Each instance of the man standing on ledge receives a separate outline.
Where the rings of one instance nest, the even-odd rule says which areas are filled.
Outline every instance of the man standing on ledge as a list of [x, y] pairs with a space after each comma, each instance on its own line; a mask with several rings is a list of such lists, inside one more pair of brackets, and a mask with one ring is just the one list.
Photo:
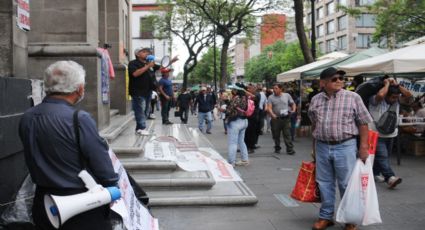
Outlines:
[[141, 135], [149, 135], [149, 133], [146, 129], [146, 111], [149, 107], [148, 102], [151, 96], [151, 92], [155, 87], [154, 77], [156, 69], [157, 71], [161, 67], [153, 62], [149, 62], [146, 60], [147, 56], [151, 54], [150, 48], [137, 48], [134, 53], [136, 57], [136, 59], [129, 62], [128, 66], [129, 78], [129, 93], [132, 99], [132, 107], [134, 112], [136, 123], [136, 134]]
[[[79, 194], [87, 191], [83, 182], [78, 176], [82, 169], [86, 169], [98, 183], [105, 187], [116, 186], [119, 178], [115, 172], [108, 151], [108, 146], [105, 140], [99, 136], [95, 121], [87, 112], [83, 111], [76, 112], [74, 106], [84, 98], [85, 72], [82, 66], [72, 61], [58, 61], [49, 66], [45, 71], [44, 84], [47, 96], [43, 99], [42, 103], [26, 111], [22, 118], [19, 128], [19, 134], [23, 144], [26, 163], [33, 181], [36, 185], [35, 194], [33, 200], [32, 215], [35, 225], [35, 229], [50, 230], [56, 230], [50, 222], [45, 210], [44, 195], [49, 194], [61, 196]], [[113, 230], [108, 216], [110, 208], [108, 204], [76, 215], [64, 223], [59, 229], [64, 230], [78, 229], [83, 230]], [[79, 126], [79, 143], [76, 137], [73, 115], [78, 116]]]
[[[354, 92], [348, 91], [343, 89], [345, 72], [331, 67], [322, 71], [320, 75], [320, 84], [324, 90], [312, 98], [308, 113], [312, 122], [313, 134], [313, 149], [315, 153], [316, 163], [316, 180], [319, 186], [322, 202], [319, 215], [319, 219], [313, 224], [313, 230], [323, 230], [330, 226], [334, 225], [333, 219], [335, 204], [335, 181], [337, 181], [340, 195], [343, 196], [356, 161], [356, 154], [359, 153], [359, 157], [364, 161], [368, 158], [368, 123], [372, 122], [372, 119], [360, 96]], [[346, 224], [344, 230], [357, 230], [356, 226], [352, 224]], [[359, 136], [359, 148], [358, 150], [357, 138]]]
[[173, 69], [165, 68], [161, 68], [161, 71], [162, 77], [159, 81], [159, 92], [161, 104], [161, 108], [162, 124], [169, 125], [173, 124], [169, 119], [169, 113], [171, 106], [172, 103], [174, 99], [174, 95], [172, 82], [169, 78], [169, 74], [172, 70]]

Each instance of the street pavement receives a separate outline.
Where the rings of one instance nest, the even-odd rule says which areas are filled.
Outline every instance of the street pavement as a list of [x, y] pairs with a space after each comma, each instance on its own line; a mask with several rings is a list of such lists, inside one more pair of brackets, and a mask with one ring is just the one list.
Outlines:
[[[237, 167], [236, 169], [250, 189], [255, 193], [259, 200], [255, 206], [234, 206], [156, 207], [152, 208], [152, 212], [159, 221], [161, 230], [287, 230], [303, 230], [310, 229], [318, 214], [320, 204], [303, 203], [288, 199], [296, 180], [301, 160], [311, 160], [311, 137], [296, 138], [295, 145], [296, 155], [287, 155], [283, 150], [281, 154], [273, 154], [273, 142], [270, 132], [261, 136], [258, 143], [261, 147], [250, 155], [250, 165], [245, 167]], [[386, 230], [425, 230], [425, 157], [409, 156], [403, 156], [401, 165], [397, 167], [395, 158], [390, 158], [393, 169], [397, 175], [403, 178], [403, 183], [393, 190], [388, 190], [385, 183], [377, 184], [378, 195], [383, 223], [378, 225], [370, 226], [362, 226], [358, 229], [367, 230], [373, 230], [377, 229]], [[213, 123], [212, 135], [205, 134], [222, 156], [227, 159], [227, 137], [224, 133], [222, 121], [218, 120]], [[197, 127], [197, 117], [190, 116], [188, 126]], [[343, 225], [338, 224], [327, 229], [342, 229]], [[172, 122], [179, 123], [179, 119], [173, 117]], [[157, 119], [160, 119], [160, 115], [157, 111]]]

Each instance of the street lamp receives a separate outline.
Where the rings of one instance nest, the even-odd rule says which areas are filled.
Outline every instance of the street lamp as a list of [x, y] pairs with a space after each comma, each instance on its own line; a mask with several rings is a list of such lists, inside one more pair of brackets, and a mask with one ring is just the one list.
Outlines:
[[213, 64], [214, 68], [213, 72], [214, 78], [214, 91], [217, 92], [217, 78], [216, 61], [216, 25], [214, 25], [213, 32], [213, 40], [214, 38], [213, 45], [213, 57], [214, 55]]
[[315, 19], [315, 0], [310, 0], [311, 2], [311, 49], [313, 60], [316, 60], [316, 36]]

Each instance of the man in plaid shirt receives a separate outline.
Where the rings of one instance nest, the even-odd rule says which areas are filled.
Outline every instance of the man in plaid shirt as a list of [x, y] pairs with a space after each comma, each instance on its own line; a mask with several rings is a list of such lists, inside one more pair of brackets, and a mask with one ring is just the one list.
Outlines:
[[[320, 78], [320, 83], [323, 88], [322, 92], [313, 97], [309, 109], [308, 113], [312, 122], [314, 142], [314, 149], [316, 156], [316, 180], [319, 186], [322, 202], [319, 215], [319, 219], [313, 224], [313, 230], [322, 230], [334, 224], [332, 220], [333, 218], [335, 202], [335, 181], [337, 181], [341, 197], [344, 193], [356, 160], [357, 151], [360, 159], [366, 160], [368, 156], [368, 123], [372, 122], [372, 119], [360, 96], [357, 94], [343, 89], [345, 72], [331, 67], [322, 71]], [[346, 224], [344, 230], [355, 230], [356, 226], [352, 224]], [[359, 145], [357, 142], [357, 137], [359, 137]]]

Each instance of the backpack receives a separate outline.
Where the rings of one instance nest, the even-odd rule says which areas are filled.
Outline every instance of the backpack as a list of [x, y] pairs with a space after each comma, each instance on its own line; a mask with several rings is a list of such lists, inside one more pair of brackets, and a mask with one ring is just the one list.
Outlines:
[[247, 117], [248, 117], [252, 116], [255, 110], [255, 104], [253, 100], [248, 98], [247, 101], [247, 109], [245, 111], [239, 108], [237, 108], [238, 111], [242, 113]]
[[396, 111], [394, 111], [395, 106], [394, 105], [396, 104], [394, 104], [390, 106], [390, 107], [387, 111], [380, 116], [379, 120], [375, 122], [376, 129], [381, 133], [386, 135], [391, 134], [394, 132], [397, 126], [398, 115], [397, 115]]
[[363, 102], [367, 109], [369, 106], [369, 98], [374, 95], [378, 93], [378, 92], [384, 85], [384, 80], [388, 78], [388, 76], [382, 76], [380, 77], [376, 77], [369, 80], [361, 84], [356, 88], [355, 92], [361, 96]]

